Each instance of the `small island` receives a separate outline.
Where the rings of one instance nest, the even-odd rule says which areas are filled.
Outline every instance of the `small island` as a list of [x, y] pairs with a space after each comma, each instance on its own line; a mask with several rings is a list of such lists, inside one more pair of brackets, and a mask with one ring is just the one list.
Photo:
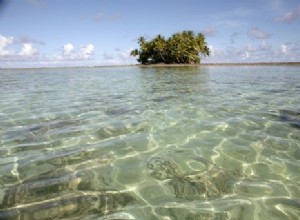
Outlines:
[[162, 36], [163, 35], [158, 35], [148, 42], [144, 37], [139, 37], [138, 41], [140, 48], [131, 51], [131, 56], [137, 57], [137, 61], [141, 64], [146, 64], [144, 65], [153, 64], [200, 64], [201, 58], [200, 60], [201, 55], [204, 56], [210, 56], [210, 51], [208, 47], [203, 34], [199, 33], [196, 34], [192, 31], [184, 31], [173, 34], [169, 39]]

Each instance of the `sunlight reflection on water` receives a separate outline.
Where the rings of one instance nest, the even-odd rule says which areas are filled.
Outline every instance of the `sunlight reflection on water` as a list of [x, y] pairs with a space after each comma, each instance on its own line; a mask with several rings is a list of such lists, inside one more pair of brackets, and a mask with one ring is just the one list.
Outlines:
[[1, 70], [0, 75], [0, 219], [193, 219], [299, 219], [300, 198], [300, 138], [299, 134], [300, 108], [299, 67], [252, 66], [248, 67], [206, 67], [140, 68], [136, 67], [15, 70]]

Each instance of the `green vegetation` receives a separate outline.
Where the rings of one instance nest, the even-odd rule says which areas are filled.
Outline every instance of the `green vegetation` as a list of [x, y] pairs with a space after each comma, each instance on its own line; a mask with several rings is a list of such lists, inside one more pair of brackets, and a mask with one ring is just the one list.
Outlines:
[[131, 56], [137, 56], [137, 61], [142, 64], [156, 64], [160, 63], [171, 64], [196, 64], [200, 63], [200, 54], [204, 56], [209, 56], [210, 52], [206, 42], [203, 34], [201, 33], [196, 34], [192, 31], [182, 31], [174, 34], [167, 39], [161, 35], [157, 35], [155, 38], [150, 41], [146, 41], [144, 37], [140, 37], [138, 40], [139, 46], [140, 44], [140, 49], [136, 49], [131, 52]]

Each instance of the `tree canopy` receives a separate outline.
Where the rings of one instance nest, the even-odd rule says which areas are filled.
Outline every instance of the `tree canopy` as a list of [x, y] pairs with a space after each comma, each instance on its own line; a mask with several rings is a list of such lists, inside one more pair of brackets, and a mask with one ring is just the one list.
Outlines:
[[192, 31], [183, 31], [174, 34], [170, 37], [166, 39], [164, 36], [158, 35], [148, 42], [144, 37], [139, 37], [138, 41], [140, 48], [131, 51], [131, 56], [137, 56], [137, 61], [142, 64], [155, 64], [159, 63], [172, 64], [196, 64], [200, 63], [200, 55], [206, 56], [210, 56], [210, 51], [208, 47], [203, 34], [201, 33], [196, 34]]

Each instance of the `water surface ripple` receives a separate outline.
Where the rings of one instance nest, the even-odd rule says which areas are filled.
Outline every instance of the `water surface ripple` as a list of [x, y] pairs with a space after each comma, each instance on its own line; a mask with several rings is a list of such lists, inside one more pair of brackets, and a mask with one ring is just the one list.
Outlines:
[[135, 67], [39, 69], [0, 70], [0, 219], [21, 219], [25, 220], [58, 219], [196, 219], [300, 219], [300, 66], [243, 66], [207, 67], [141, 68]]

